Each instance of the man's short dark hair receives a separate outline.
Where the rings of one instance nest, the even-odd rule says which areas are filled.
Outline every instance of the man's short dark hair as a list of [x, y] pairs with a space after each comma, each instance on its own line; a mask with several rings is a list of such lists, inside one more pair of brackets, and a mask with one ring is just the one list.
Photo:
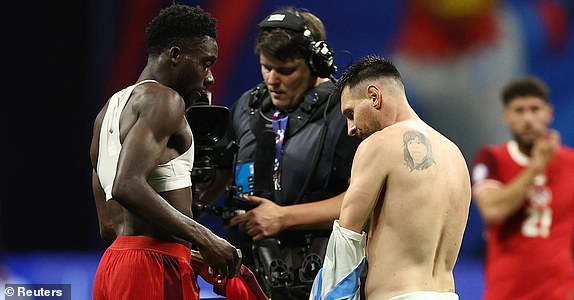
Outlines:
[[[309, 47], [309, 39], [304, 36], [303, 33], [284, 28], [275, 28], [269, 27], [261, 29], [256, 39], [254, 51], [257, 56], [261, 54], [277, 59], [283, 62], [294, 59], [302, 58], [308, 60], [311, 54]], [[310, 12], [303, 9], [299, 9], [292, 7], [285, 7], [280, 10], [286, 11], [295, 15], [301, 18], [311, 33], [313, 40], [317, 41], [322, 40], [326, 40], [326, 31], [322, 22], [319, 18]]]
[[342, 91], [345, 87], [353, 88], [366, 80], [384, 78], [382, 77], [393, 78], [402, 81], [400, 73], [393, 63], [385, 59], [375, 55], [370, 55], [360, 59], [354, 63], [344, 72], [339, 80], [335, 89], [335, 95], [338, 100], [340, 98]]
[[145, 43], [149, 55], [157, 56], [166, 48], [184, 43], [202, 39], [208, 36], [216, 39], [216, 19], [198, 6], [192, 7], [185, 5], [177, 4], [174, 4], [161, 10], [157, 16], [149, 23], [145, 33]]
[[503, 90], [501, 94], [502, 100], [505, 106], [509, 104], [513, 99], [520, 97], [525, 97], [532, 96], [537, 97], [543, 100], [548, 103], [549, 101], [548, 97], [549, 93], [548, 89], [545, 83], [541, 80], [537, 78], [532, 76], [527, 76], [529, 77], [520, 78], [510, 82]]

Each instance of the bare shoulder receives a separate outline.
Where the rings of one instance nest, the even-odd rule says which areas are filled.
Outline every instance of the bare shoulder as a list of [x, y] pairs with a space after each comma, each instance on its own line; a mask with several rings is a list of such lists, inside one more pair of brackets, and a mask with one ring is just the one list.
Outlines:
[[403, 121], [387, 127], [373, 134], [360, 144], [364, 148], [376, 148], [380, 150], [389, 151], [393, 152], [401, 149], [405, 142], [405, 139], [409, 139], [413, 136], [416, 136], [422, 139], [429, 140], [428, 136], [430, 127], [421, 122]]
[[406, 166], [408, 171], [425, 170], [437, 165], [437, 162], [450, 159], [457, 159], [464, 160], [460, 151], [454, 143], [425, 123], [420, 121], [403, 121], [387, 127], [374, 134], [364, 141], [361, 146], [372, 151], [377, 151], [381, 153], [387, 163]]
[[183, 99], [175, 90], [159, 83], [152, 82], [148, 83], [145, 83], [138, 86], [133, 90], [130, 102], [133, 102], [140, 109], [151, 109], [149, 108], [159, 109], [163, 108], [170, 109], [178, 108], [185, 109], [185, 104]]
[[395, 145], [400, 142], [402, 138], [403, 126], [398, 123], [387, 127], [374, 133], [360, 143], [358, 151], [362, 151], [366, 152], [373, 151], [387, 155], [391, 154], [396, 149]]
[[160, 136], [169, 136], [181, 129], [183, 123], [185, 123], [185, 103], [182, 97], [175, 91], [168, 87], [158, 83], [145, 83], [138, 86], [134, 89], [130, 98], [131, 106], [131, 117], [126, 116], [126, 124], [139, 120], [138, 122], [147, 124], [147, 128], [151, 129]]
[[[432, 151], [426, 149], [432, 148], [432, 144], [428, 135], [426, 126], [412, 122], [399, 122], [374, 133], [364, 140], [360, 144], [356, 154], [354, 164], [363, 162], [366, 167], [373, 167], [380, 168], [383, 173], [391, 172], [395, 167], [406, 165], [412, 169], [430, 166], [434, 161], [432, 158]], [[417, 161], [420, 155], [427, 156], [426, 164], [417, 166], [413, 159]], [[412, 142], [414, 139], [417, 143], [416, 145]]]

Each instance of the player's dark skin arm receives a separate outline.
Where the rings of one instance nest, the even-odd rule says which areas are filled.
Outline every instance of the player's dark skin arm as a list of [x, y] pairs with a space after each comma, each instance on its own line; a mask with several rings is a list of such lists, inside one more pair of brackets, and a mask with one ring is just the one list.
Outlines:
[[[145, 178], [163, 159], [178, 155], [165, 152], [176, 150], [167, 146], [168, 142], [173, 143], [172, 137], [182, 133], [182, 128], [185, 129], [184, 102], [174, 91], [147, 94], [138, 106], [137, 118], [131, 127], [126, 128], [122, 127], [122, 147], [112, 193], [113, 199], [125, 208], [127, 217], [132, 214], [136, 217], [149, 223], [150, 227], [158, 229], [166, 234], [180, 238], [196, 245], [205, 259], [217, 273], [224, 276], [237, 273], [234, 268], [239, 257], [232, 246], [189, 217], [191, 213], [185, 214], [180, 211], [190, 210], [191, 202], [191, 188], [169, 192], [170, 202], [154, 191]], [[142, 226], [130, 227], [129, 223], [122, 228], [116, 228], [116, 234], [136, 235], [142, 231], [147, 234]], [[124, 123], [130, 123], [128, 118]], [[129, 101], [138, 101], [137, 98]]]

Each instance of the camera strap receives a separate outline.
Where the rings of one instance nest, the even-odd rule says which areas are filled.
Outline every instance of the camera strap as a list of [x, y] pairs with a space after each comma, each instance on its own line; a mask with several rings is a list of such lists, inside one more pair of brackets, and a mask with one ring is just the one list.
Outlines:
[[272, 127], [276, 134], [275, 143], [275, 158], [273, 166], [273, 176], [274, 190], [278, 191], [281, 190], [280, 161], [281, 163], [281, 151], [282, 151], [285, 134], [289, 117], [288, 115], [284, 115], [276, 108], [272, 116]]
[[[333, 85], [326, 83], [313, 88], [307, 92], [298, 108], [284, 117], [278, 115], [275, 126], [273, 122], [275, 112], [269, 114], [273, 106], [269, 93], [265, 84], [259, 84], [251, 93], [246, 108], [251, 116], [250, 127], [257, 141], [256, 152], [254, 156], [255, 174], [255, 190], [266, 193], [259, 195], [270, 197], [270, 191], [281, 191], [281, 154], [285, 140], [294, 135], [308, 123], [326, 117], [326, 112], [335, 106], [336, 102], [330, 100]], [[315, 172], [321, 152], [322, 152], [327, 131], [327, 125], [326, 120], [320, 135], [320, 145], [314, 154], [312, 164], [313, 168], [309, 174], [304, 186], [295, 200], [295, 204], [300, 202]]]

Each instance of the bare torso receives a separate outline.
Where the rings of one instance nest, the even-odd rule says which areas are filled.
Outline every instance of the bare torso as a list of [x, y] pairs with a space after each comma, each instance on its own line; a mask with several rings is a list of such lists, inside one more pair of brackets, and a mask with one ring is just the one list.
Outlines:
[[[143, 84], [135, 88], [122, 113], [120, 119], [120, 140], [122, 144], [136, 123], [142, 111], [146, 105], [154, 105], [152, 101], [162, 101], [161, 94], [174, 92], [165, 87], [157, 84], [152, 83], [150, 84]], [[154, 237], [163, 240], [174, 240], [171, 236], [166, 234], [125, 208], [113, 199], [106, 202], [115, 231], [116, 235], [139, 236], [145, 236]], [[182, 113], [181, 122], [178, 130], [168, 138], [167, 144], [157, 161], [156, 165], [168, 162], [185, 152], [191, 146], [192, 140], [192, 136], [190, 128]], [[169, 204], [188, 217], [192, 216], [191, 210], [192, 200], [191, 187], [160, 193], [161, 197], [166, 200]], [[99, 135], [101, 127], [103, 116], [107, 108], [107, 104], [98, 117], [95, 124], [95, 131]], [[123, 159], [132, 159], [131, 157], [127, 157]], [[130, 153], [139, 153], [136, 151]], [[134, 160], [139, 158], [133, 157]]]
[[[467, 220], [470, 201], [470, 179], [464, 158], [455, 144], [421, 121], [404, 121], [388, 127], [370, 136], [360, 147], [364, 147], [360, 157], [355, 156], [351, 186], [353, 190], [365, 190], [365, 192], [355, 192], [348, 197], [354, 205], [372, 205], [372, 209], [366, 209], [358, 214], [352, 211], [353, 219], [370, 217], [367, 251], [369, 268], [366, 285], [366, 294], [369, 299], [384, 299], [414, 291], [455, 292], [453, 270], [458, 254]], [[406, 141], [407, 135], [414, 132], [423, 137], [423, 142], [416, 145]], [[407, 157], [412, 155], [414, 162], [409, 165]], [[427, 164], [421, 163], [427, 153]], [[424, 144], [431, 146], [425, 149]]]
[[[424, 291], [453, 292], [455, 288], [452, 272], [457, 258], [467, 220], [470, 201], [470, 180], [464, 159], [455, 145], [430, 127], [415, 125], [412, 129], [410, 122], [396, 124], [400, 128], [388, 128], [396, 131], [415, 130], [422, 132], [430, 141], [434, 163], [425, 169], [413, 170], [405, 166], [404, 153], [392, 158], [395, 165], [387, 175], [384, 187], [371, 219], [367, 252], [370, 267], [366, 288], [370, 299], [382, 299], [412, 291]], [[398, 139], [392, 139], [393, 146], [402, 146], [405, 141]], [[383, 135], [379, 138], [387, 138]]]

